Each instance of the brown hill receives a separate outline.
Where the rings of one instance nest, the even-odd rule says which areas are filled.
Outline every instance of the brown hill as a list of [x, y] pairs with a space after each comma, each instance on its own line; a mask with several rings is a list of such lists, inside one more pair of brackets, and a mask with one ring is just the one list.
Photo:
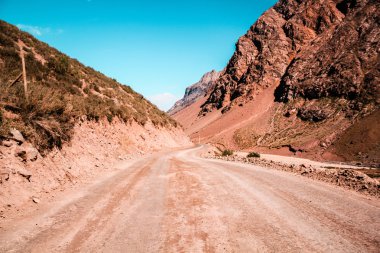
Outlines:
[[[0, 215], [9, 214], [10, 210], [29, 210], [28, 203], [33, 205], [41, 199], [45, 201], [57, 192], [74, 186], [78, 187], [94, 179], [111, 175], [116, 169], [125, 168], [129, 159], [148, 153], [164, 149], [180, 147], [192, 144], [177, 123], [128, 86], [122, 85], [116, 81], [80, 63], [4, 21], [0, 21], [0, 195]], [[20, 55], [22, 51], [25, 56], [28, 89], [25, 94], [22, 80], [18, 81], [22, 69]]]
[[[136, 122], [143, 126], [148, 122], [158, 127], [177, 128], [177, 123], [139, 94], [135, 92], [128, 86], [119, 84], [116, 80], [109, 78], [89, 67], [84, 66], [76, 60], [69, 57], [44, 43], [39, 41], [32, 36], [5, 22], [0, 20], [0, 138], [9, 138], [9, 129], [16, 128], [43, 153], [50, 150], [56, 146], [61, 147], [64, 142], [68, 142], [73, 134], [72, 130], [77, 122], [85, 120], [96, 121], [106, 119], [110, 122], [116, 119], [126, 123]], [[26, 101], [22, 80], [11, 85], [21, 72], [20, 51], [24, 51], [25, 57], [28, 86], [27, 94], [30, 100]]]
[[[238, 40], [234, 54], [212, 90], [200, 104], [201, 110], [192, 105], [172, 116], [185, 126], [194, 139], [201, 137], [204, 141], [209, 141], [237, 149], [260, 150], [292, 154], [322, 159], [356, 161], [376, 164], [380, 162], [379, 153], [380, 135], [376, 132], [380, 97], [379, 88], [380, 69], [379, 52], [379, 2], [366, 0], [359, 1], [345, 0], [317, 0], [297, 1], [280, 1], [261, 16], [245, 35]], [[360, 139], [360, 136], [367, 136], [367, 140], [358, 145], [351, 139]], [[366, 130], [372, 134], [363, 135]], [[362, 122], [367, 123], [365, 128]]]

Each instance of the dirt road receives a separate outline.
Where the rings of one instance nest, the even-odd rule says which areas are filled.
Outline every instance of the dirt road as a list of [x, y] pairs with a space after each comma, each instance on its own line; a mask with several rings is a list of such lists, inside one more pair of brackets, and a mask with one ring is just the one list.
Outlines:
[[128, 164], [124, 169], [98, 181], [89, 187], [63, 194], [53, 203], [40, 204], [38, 209], [20, 218], [0, 222], [0, 252], [380, 252], [380, 200], [368, 197], [323, 183], [285, 172], [248, 165], [222, 161], [201, 159], [197, 154], [202, 147], [183, 150], [156, 154]]

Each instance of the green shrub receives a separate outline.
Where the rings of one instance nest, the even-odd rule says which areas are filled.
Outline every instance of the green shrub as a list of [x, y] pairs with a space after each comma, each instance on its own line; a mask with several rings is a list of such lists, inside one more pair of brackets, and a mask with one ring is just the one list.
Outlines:
[[233, 155], [234, 152], [232, 151], [234, 150], [227, 149], [223, 150], [222, 155], [223, 156], [229, 156]]
[[69, 62], [68, 57], [64, 56], [59, 56], [58, 59], [58, 65], [55, 67], [57, 67], [56, 71], [61, 74], [63, 74], [63, 75], [67, 73], [69, 69]]
[[0, 33], [0, 45], [2, 45], [4, 47], [14, 47], [15, 43], [9, 38], [4, 34], [2, 33]]
[[133, 95], [134, 92], [130, 86], [126, 85], [123, 85], [121, 86], [124, 91], [128, 93], [132, 93]]
[[55, 58], [56, 57], [51, 57], [53, 58], [49, 59], [48, 66], [56, 72], [57, 74], [64, 75], [68, 72], [70, 66], [68, 57], [63, 55], [60, 55]]
[[251, 152], [246, 156], [249, 158], [260, 158], [260, 154], [255, 152]]

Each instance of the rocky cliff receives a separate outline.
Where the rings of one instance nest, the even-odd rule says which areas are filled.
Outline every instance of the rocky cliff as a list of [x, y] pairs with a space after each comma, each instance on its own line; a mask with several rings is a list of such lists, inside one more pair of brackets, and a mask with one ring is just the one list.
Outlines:
[[310, 99], [325, 97], [341, 97], [349, 99], [359, 98], [365, 102], [375, 100], [379, 74], [378, 46], [379, 40], [379, 3], [375, 1], [338, 0], [302, 1], [279, 1], [274, 7], [265, 12], [262, 16], [236, 44], [236, 51], [228, 64], [225, 72], [217, 82], [214, 89], [202, 107], [203, 114], [213, 110], [231, 106], [254, 99], [262, 90], [274, 85], [280, 85], [276, 92], [276, 98], [280, 101], [284, 101], [292, 97], [300, 96]]
[[[205, 141], [211, 141], [235, 148], [253, 149], [251, 148], [281, 149], [285, 147], [302, 155], [317, 158], [350, 160], [380, 162], [379, 152], [380, 134], [375, 129], [379, 111], [380, 93], [379, 52], [380, 44], [380, 2], [372, 0], [293, 0], [281, 1], [263, 14], [251, 28], [236, 42], [236, 49], [225, 70], [216, 82], [197, 112], [198, 118], [192, 122], [189, 132], [203, 137]], [[370, 124], [367, 129], [362, 122]], [[362, 138], [368, 138], [367, 145]]]
[[380, 80], [380, 66], [379, 55], [380, 41], [379, 26], [380, 4], [376, 1], [345, 1], [334, 3], [336, 5], [332, 7], [335, 11], [339, 11], [337, 17], [343, 20], [330, 29], [320, 25], [325, 31], [314, 40], [312, 44], [305, 47], [299, 52], [289, 65], [281, 80], [280, 85], [276, 91], [276, 99], [285, 102], [300, 97], [311, 99], [319, 99], [325, 97], [343, 98], [351, 102], [360, 109], [364, 105], [373, 102], [380, 102], [379, 90]]
[[219, 77], [221, 72], [218, 72], [214, 70], [208, 72], [202, 76], [202, 78], [196, 83], [186, 88], [184, 96], [181, 100], [177, 101], [174, 105], [168, 112], [169, 115], [172, 115], [184, 108], [189, 106], [201, 97], [206, 95], [208, 91], [212, 88], [215, 82]]

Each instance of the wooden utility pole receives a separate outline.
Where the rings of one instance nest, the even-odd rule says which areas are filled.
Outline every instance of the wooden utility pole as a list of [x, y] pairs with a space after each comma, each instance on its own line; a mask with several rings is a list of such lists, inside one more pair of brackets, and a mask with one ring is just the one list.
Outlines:
[[18, 43], [20, 50], [20, 56], [22, 63], [22, 71], [24, 87], [25, 97], [27, 103], [28, 101], [28, 89], [27, 84], [26, 69], [25, 65], [24, 52], [22, 42], [19, 38]]

